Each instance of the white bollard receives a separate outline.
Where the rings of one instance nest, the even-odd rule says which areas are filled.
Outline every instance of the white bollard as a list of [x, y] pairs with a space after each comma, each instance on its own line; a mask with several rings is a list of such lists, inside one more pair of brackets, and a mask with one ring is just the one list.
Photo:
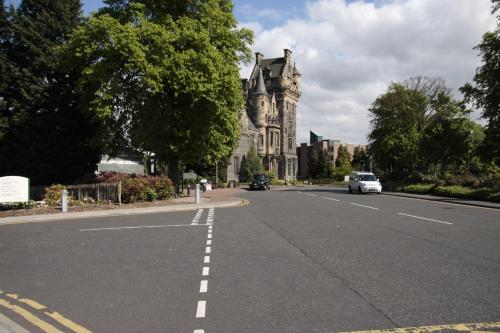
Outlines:
[[196, 184], [195, 197], [195, 203], [198, 204], [200, 203], [200, 184]]
[[61, 195], [61, 209], [63, 213], [67, 213], [68, 211], [68, 205], [67, 190], [62, 190]]

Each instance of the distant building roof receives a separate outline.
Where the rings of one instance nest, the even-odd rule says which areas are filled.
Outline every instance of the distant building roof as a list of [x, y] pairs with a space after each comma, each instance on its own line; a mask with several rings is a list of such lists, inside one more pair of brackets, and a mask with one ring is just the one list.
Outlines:
[[323, 139], [323, 137], [322, 136], [318, 136], [318, 135], [311, 131], [310, 132], [310, 143], [311, 145], [322, 141]]

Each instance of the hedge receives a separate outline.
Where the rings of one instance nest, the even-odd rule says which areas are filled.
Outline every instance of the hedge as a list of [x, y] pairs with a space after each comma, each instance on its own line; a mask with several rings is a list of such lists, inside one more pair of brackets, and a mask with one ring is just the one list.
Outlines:
[[412, 184], [400, 188], [400, 191], [409, 193], [420, 194], [432, 194], [440, 196], [455, 198], [459, 198], [479, 200], [498, 202], [500, 202], [500, 190], [496, 189], [482, 188], [475, 189], [458, 185], [446, 186], [438, 186], [434, 184]]

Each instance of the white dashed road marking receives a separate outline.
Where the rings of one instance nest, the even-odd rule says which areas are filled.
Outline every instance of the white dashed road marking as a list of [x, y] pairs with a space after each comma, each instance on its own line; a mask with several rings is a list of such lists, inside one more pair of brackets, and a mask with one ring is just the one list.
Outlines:
[[402, 213], [398, 213], [398, 215], [400, 215], [415, 218], [424, 220], [429, 221], [445, 224], [449, 225], [453, 225], [453, 223], [443, 221], [432, 219], [416, 216]]
[[207, 292], [208, 284], [208, 280], [201, 280], [200, 285], [200, 291], [198, 292], [202, 293], [206, 293]]
[[[199, 293], [203, 294], [207, 293], [208, 289], [208, 281], [206, 279], [209, 275], [210, 267], [208, 266], [211, 260], [210, 255], [205, 255], [204, 258], [203, 263], [208, 265], [202, 267], [201, 275], [206, 278], [200, 281]], [[207, 223], [208, 227], [206, 245], [205, 250], [205, 254], [210, 254], [211, 252], [213, 226], [214, 216], [214, 208], [210, 208], [207, 217]], [[205, 318], [206, 314], [206, 300], [199, 300], [197, 304], [197, 308], [195, 318]], [[192, 333], [204, 333], [204, 329], [195, 329]]]
[[368, 206], [358, 204], [350, 202], [352, 203], [349, 204], [365, 208], [376, 210], [380, 209], [379, 208]]
[[206, 301], [202, 300], [200, 301], [198, 301], [196, 314], [196, 318], [203, 318], [205, 317], [206, 307]]
[[340, 200], [334, 198], [328, 197], [321, 197], [328, 200], [336, 201], [339, 202]]

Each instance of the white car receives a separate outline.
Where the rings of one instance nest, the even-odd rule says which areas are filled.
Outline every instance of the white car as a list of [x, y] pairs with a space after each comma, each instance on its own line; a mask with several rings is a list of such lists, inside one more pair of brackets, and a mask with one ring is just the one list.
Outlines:
[[375, 193], [380, 194], [382, 191], [382, 186], [380, 182], [373, 173], [367, 172], [359, 172], [355, 171], [350, 174], [348, 187], [349, 193], [353, 193], [353, 191], [357, 191], [359, 193]]

